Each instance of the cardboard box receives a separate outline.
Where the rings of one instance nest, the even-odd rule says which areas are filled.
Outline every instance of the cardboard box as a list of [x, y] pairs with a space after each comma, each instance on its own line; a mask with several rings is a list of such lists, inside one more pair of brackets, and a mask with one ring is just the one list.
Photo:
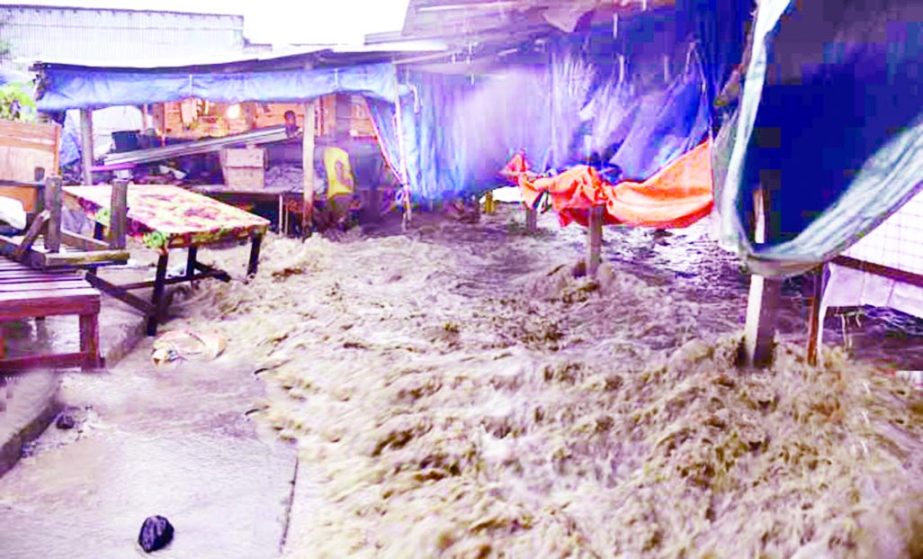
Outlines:
[[265, 168], [266, 153], [264, 148], [227, 148], [221, 151], [221, 161], [222, 167], [238, 167]]
[[222, 151], [220, 155], [221, 163], [226, 185], [231, 188], [265, 188], [265, 173], [266, 151], [261, 148], [229, 148]]

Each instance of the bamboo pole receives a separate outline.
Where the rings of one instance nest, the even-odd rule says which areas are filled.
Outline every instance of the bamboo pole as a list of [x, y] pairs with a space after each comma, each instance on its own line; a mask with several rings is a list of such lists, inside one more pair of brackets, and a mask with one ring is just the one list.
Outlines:
[[81, 142], [82, 152], [83, 182], [87, 185], [92, 185], [92, 168], [94, 160], [93, 124], [92, 121], [92, 109], [80, 109], [81, 123]]
[[305, 110], [303, 136], [303, 185], [302, 234], [303, 238], [310, 236], [313, 223], [314, 193], [315, 178], [314, 173], [315, 129], [315, 100], [305, 104]]

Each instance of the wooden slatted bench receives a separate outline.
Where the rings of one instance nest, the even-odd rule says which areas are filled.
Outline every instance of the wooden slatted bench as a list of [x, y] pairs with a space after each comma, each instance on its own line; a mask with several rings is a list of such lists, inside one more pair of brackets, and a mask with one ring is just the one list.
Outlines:
[[[79, 316], [80, 345], [79, 352], [44, 355], [33, 355], [8, 359], [0, 354], [0, 372], [15, 372], [38, 368], [61, 368], [80, 367], [85, 370], [100, 368], [103, 364], [100, 354], [98, 317], [100, 309], [100, 292], [91, 286], [80, 273], [62, 270], [37, 270], [10, 260], [0, 259], [0, 322], [63, 315], [75, 315]], [[0, 349], [2, 349], [2, 336], [0, 336]]]

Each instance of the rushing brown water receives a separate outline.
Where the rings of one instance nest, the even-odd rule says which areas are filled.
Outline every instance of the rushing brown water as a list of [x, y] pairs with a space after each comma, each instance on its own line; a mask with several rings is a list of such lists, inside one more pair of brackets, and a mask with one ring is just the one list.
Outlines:
[[[706, 238], [707, 223], [668, 236], [636, 230], [607, 230], [606, 263], [595, 282], [570, 272], [583, 250], [583, 233], [577, 228], [560, 231], [546, 215], [540, 235], [526, 236], [509, 210], [469, 226], [423, 215], [408, 235], [395, 234], [393, 225], [337, 239], [271, 240], [265, 248], [262, 273], [248, 284], [208, 285], [180, 302], [174, 327], [219, 328], [230, 338], [227, 358], [248, 365], [274, 389], [260, 417], [282, 437], [298, 444], [302, 462], [319, 494], [313, 519], [291, 525], [287, 557], [916, 557], [923, 555], [923, 403], [910, 385], [886, 375], [885, 362], [908, 368], [921, 364], [921, 343], [909, 318], [904, 329], [883, 317], [867, 317], [847, 330], [855, 357], [836, 347], [823, 351], [821, 367], [807, 367], [802, 353], [806, 308], [796, 280], [787, 285], [775, 366], [764, 372], [741, 371], [734, 367], [748, 284], [733, 260]], [[243, 260], [244, 253], [215, 253], [215, 258]]]

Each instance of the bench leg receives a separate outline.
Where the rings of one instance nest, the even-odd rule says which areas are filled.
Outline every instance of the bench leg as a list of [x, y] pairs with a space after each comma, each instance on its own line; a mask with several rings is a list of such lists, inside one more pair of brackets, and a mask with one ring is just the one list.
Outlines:
[[165, 252], [159, 256], [151, 303], [154, 305], [154, 314], [148, 318], [147, 333], [150, 337], [156, 335], [158, 322], [163, 314], [163, 300], [168, 262], [168, 253]]
[[84, 357], [83, 369], [87, 370], [99, 368], [103, 365], [100, 354], [98, 314], [87, 314], [79, 316], [80, 342], [80, 350]]

